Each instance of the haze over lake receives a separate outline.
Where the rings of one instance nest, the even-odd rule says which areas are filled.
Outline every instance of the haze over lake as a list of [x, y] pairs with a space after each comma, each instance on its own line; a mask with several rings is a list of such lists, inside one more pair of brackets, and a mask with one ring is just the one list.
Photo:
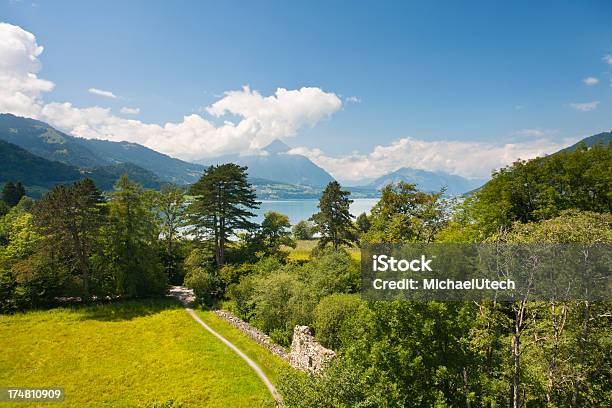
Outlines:
[[[286, 200], [262, 201], [259, 209], [254, 212], [257, 213], [256, 222], [262, 222], [265, 213], [269, 211], [275, 211], [287, 215], [292, 225], [300, 221], [308, 218], [318, 211], [317, 206], [320, 200], [316, 199], [305, 199], [303, 200]], [[355, 199], [350, 207], [350, 211], [355, 217], [364, 212], [369, 212], [379, 199], [377, 198], [365, 198], [363, 199]]]

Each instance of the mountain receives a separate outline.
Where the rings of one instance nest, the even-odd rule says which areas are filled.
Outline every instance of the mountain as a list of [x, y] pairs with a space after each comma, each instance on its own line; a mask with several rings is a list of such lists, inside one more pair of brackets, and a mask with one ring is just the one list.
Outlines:
[[112, 190], [114, 183], [122, 174], [127, 173], [131, 179], [140, 183], [147, 188], [159, 188], [162, 183], [154, 174], [130, 163], [125, 163], [88, 169], [79, 169], [78, 167], [46, 159], [35, 155], [16, 145], [0, 139], [0, 183], [11, 181], [21, 181], [26, 187], [30, 195], [38, 195], [50, 189], [57, 184], [68, 184], [87, 177], [91, 178], [98, 187], [103, 190]]
[[365, 186], [377, 190], [390, 183], [396, 183], [401, 181], [416, 184], [418, 188], [424, 191], [438, 191], [443, 187], [447, 187], [447, 194], [454, 195], [463, 194], [480, 186], [486, 181], [481, 179], [473, 180], [439, 171], [435, 172], [404, 167], [390, 173], [382, 176]]
[[[64, 133], [43, 122], [10, 114], [0, 114], [0, 139], [21, 147], [36, 155], [49, 160], [56, 161], [82, 168], [92, 168], [131, 163], [155, 174], [157, 179], [178, 184], [187, 184], [195, 182], [204, 170], [203, 166], [183, 161], [155, 151], [138, 144], [126, 142], [115, 142], [103, 140], [78, 138]], [[131, 170], [137, 170], [132, 165]]]
[[612, 142], [612, 131], [604, 132], [594, 135], [587, 137], [576, 143], [566, 148], [561, 150], [562, 151], [570, 150], [571, 151], [575, 150], [579, 144], [584, 143], [588, 148], [598, 143], [601, 143], [605, 146]]
[[0, 140], [0, 175], [0, 184], [9, 181], [20, 181], [27, 187], [49, 188], [56, 184], [76, 181], [82, 177], [81, 173], [77, 167], [68, 165], [58, 162], [50, 161], [35, 155], [24, 149], [16, 145]]
[[327, 185], [334, 178], [323, 169], [319, 167], [306, 157], [301, 155], [288, 154], [290, 147], [281, 141], [277, 139], [262, 150], [262, 154], [242, 156], [240, 155], [229, 155], [221, 156], [216, 158], [199, 160], [198, 162], [206, 165], [219, 164], [230, 162], [236, 163], [242, 166], [247, 166], [249, 177], [269, 180], [273, 180], [282, 184], [288, 184], [319, 187]]
[[115, 164], [124, 163], [131, 163], [149, 171], [165, 181], [181, 185], [189, 184], [193, 183], [199, 179], [206, 168], [202, 165], [186, 162], [169, 156], [135, 143], [127, 142], [117, 142], [95, 139], [82, 139], [78, 138], [77, 141], [85, 147], [89, 149], [106, 162]]
[[10, 114], [0, 114], [0, 139], [18, 146], [33, 154], [49, 160], [80, 167], [93, 167], [111, 164], [98, 157], [93, 151], [79, 143], [77, 138], [58, 131], [47, 124], [33, 119], [20, 117]]

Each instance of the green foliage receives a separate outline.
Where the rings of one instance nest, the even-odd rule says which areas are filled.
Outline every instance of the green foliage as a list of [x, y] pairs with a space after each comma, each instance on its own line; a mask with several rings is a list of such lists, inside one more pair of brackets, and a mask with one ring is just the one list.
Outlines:
[[41, 242], [47, 252], [56, 255], [52, 267], [65, 269], [79, 276], [81, 280], [82, 294], [87, 301], [90, 296], [90, 280], [94, 271], [92, 271], [91, 258], [99, 238], [100, 227], [103, 222], [104, 200], [100, 192], [89, 178], [67, 187], [62, 185], [57, 186], [41, 200], [35, 203], [33, 210], [34, 220], [40, 235], [44, 238]]
[[516, 243], [587, 243], [592, 244], [612, 242], [612, 214], [608, 213], [596, 213], [587, 211], [571, 210], [566, 210], [561, 212], [558, 216], [548, 220], [524, 224], [519, 222], [514, 223], [511, 229], [508, 233], [495, 236], [492, 240], [506, 241]]
[[357, 291], [360, 286], [360, 266], [358, 262], [352, 260], [350, 255], [345, 250], [339, 250], [335, 251], [329, 248], [318, 251], [312, 255], [309, 263], [305, 264], [299, 272], [302, 280], [312, 288], [312, 292], [318, 299], [333, 293], [353, 293]]
[[[317, 339], [326, 347], [336, 350], [341, 347], [341, 332], [345, 327], [345, 321], [353, 317], [357, 312], [362, 303], [359, 295], [336, 293], [323, 297], [314, 310], [313, 326]], [[345, 333], [343, 337], [348, 337], [349, 333]]]
[[21, 182], [14, 183], [11, 181], [9, 181], [3, 186], [1, 198], [4, 203], [10, 207], [17, 205], [21, 199], [25, 194], [25, 189]]
[[124, 174], [116, 184], [116, 192], [112, 194], [108, 207], [108, 222], [103, 231], [105, 246], [103, 259], [114, 277], [117, 293], [124, 296], [133, 297], [140, 297], [160, 295], [164, 294], [166, 290], [166, 277], [162, 269], [157, 256], [157, 240], [159, 233], [153, 209], [152, 197], [146, 193], [141, 186], [131, 181]]
[[183, 189], [173, 186], [164, 186], [159, 193], [155, 193], [154, 204], [160, 226], [162, 243], [161, 248], [161, 261], [170, 284], [179, 285], [183, 283], [185, 272], [183, 266], [185, 255], [185, 249], [180, 240], [180, 229], [185, 223], [185, 201]]
[[389, 243], [412, 242], [432, 242], [438, 233], [444, 226], [447, 220], [447, 204], [442, 198], [444, 191], [436, 193], [427, 193], [419, 191], [414, 184], [400, 182], [396, 184], [389, 184], [381, 189], [381, 198], [371, 211], [369, 219], [371, 226], [361, 239], [362, 243]]
[[590, 148], [579, 146], [573, 151], [563, 151], [547, 157], [534, 159], [529, 161], [519, 161], [494, 173], [492, 179], [476, 193], [471, 216], [472, 221], [486, 236], [490, 236], [502, 229], [507, 229], [516, 221], [523, 223], [548, 219], [557, 216], [562, 210], [573, 209], [604, 213], [612, 213], [612, 148], [598, 144]]
[[222, 283], [218, 275], [214, 269], [208, 270], [201, 267], [196, 267], [190, 270], [185, 277], [185, 285], [193, 290], [202, 303], [208, 305], [212, 305], [214, 299], [218, 298], [222, 292]]
[[292, 233], [295, 240], [309, 240], [313, 239], [314, 233], [314, 226], [311, 221], [305, 220], [301, 220], [292, 227]]
[[399, 406], [395, 404], [388, 404], [383, 394], [386, 390], [375, 390], [364, 380], [363, 369], [355, 365], [347, 359], [337, 358], [331, 362], [327, 368], [319, 375], [309, 375], [299, 372], [287, 372], [280, 378], [278, 387], [283, 396], [284, 407], [293, 408], [373, 408], [393, 406]]
[[290, 344], [293, 329], [296, 324], [309, 324], [316, 301], [305, 284], [301, 282], [294, 276], [286, 272], [279, 271], [258, 279], [254, 289], [253, 301], [255, 305], [254, 310], [254, 321], [256, 325], [271, 336], [273, 340], [285, 346]]
[[340, 184], [336, 181], [332, 181], [326, 187], [318, 204], [319, 212], [313, 215], [311, 218], [315, 225], [315, 232], [320, 233], [319, 247], [325, 247], [329, 242], [336, 251], [341, 245], [352, 245], [356, 240], [354, 228], [352, 221], [353, 216], [350, 212], [350, 205], [353, 201], [349, 198], [350, 192], [342, 190]]
[[250, 210], [257, 208], [259, 204], [256, 200], [255, 192], [247, 180], [246, 168], [231, 163], [208, 167], [200, 180], [191, 187], [191, 193], [196, 198], [189, 208], [191, 225], [198, 238], [212, 241], [216, 264], [220, 267], [225, 263], [225, 250], [228, 240], [238, 231], [253, 232], [258, 226], [249, 220], [255, 215]]
[[281, 258], [286, 257], [287, 253], [282, 251], [281, 248], [283, 246], [295, 248], [296, 244], [294, 240], [291, 237], [290, 229], [291, 225], [287, 216], [273, 211], [268, 211], [264, 216], [259, 233], [263, 244], [264, 254], [267, 256], [277, 256]]
[[355, 222], [358, 230], [361, 234], [366, 233], [370, 230], [371, 226], [371, 222], [366, 212], [362, 213], [357, 217]]

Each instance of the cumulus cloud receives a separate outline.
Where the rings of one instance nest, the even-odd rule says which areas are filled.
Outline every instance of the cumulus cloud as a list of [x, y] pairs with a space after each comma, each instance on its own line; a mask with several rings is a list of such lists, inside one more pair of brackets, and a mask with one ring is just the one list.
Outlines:
[[599, 79], [594, 77], [587, 77], [582, 80], [584, 84], [588, 85], [586, 86], [591, 86], [595, 85], [599, 83]]
[[594, 102], [578, 103], [570, 103], [570, 107], [571, 107], [576, 110], [583, 112], [587, 112], [596, 109], [599, 103], [599, 101], [592, 101]]
[[606, 54], [602, 59], [604, 62], [610, 65], [612, 65], [612, 55], [610, 54]]
[[99, 89], [97, 88], [89, 88], [88, 91], [89, 93], [97, 95], [114, 99], [118, 98], [117, 97], [113, 92]]
[[138, 108], [122, 107], [120, 110], [121, 113], [125, 114], [136, 115], [140, 113], [140, 109]]
[[[17, 26], [0, 23], [0, 112], [9, 112], [42, 120], [76, 136], [120, 141], [125, 140], [138, 143], [167, 154], [189, 160], [229, 153], [256, 151], [278, 137], [292, 136], [303, 126], [313, 126], [341, 108], [343, 102], [337, 95], [315, 87], [305, 87], [293, 90], [278, 88], [273, 95], [265, 96], [247, 86], [241, 89], [227, 92], [204, 111], [213, 118], [197, 114], [187, 115], [178, 123], [152, 124], [116, 116], [107, 108], [97, 106], [81, 108], [67, 102], [44, 103], [41, 94], [53, 89], [53, 83], [36, 77], [42, 66], [38, 58], [44, 49], [37, 43], [34, 35]], [[89, 92], [106, 97], [117, 98], [113, 92], [90, 88]], [[139, 113], [133, 108], [125, 108], [120, 111], [125, 114]]]
[[345, 101], [351, 103], [361, 103], [362, 99], [356, 96], [350, 96], [345, 98]]
[[354, 154], [337, 157], [326, 156], [320, 149], [297, 148], [290, 151], [291, 154], [301, 154], [307, 156], [317, 164], [327, 170], [335, 177], [343, 181], [356, 181], [362, 179], [365, 173], [370, 177], [377, 177], [404, 167], [408, 167], [432, 171], [442, 171], [470, 178], [484, 178], [490, 176], [491, 170], [510, 164], [519, 158], [528, 159], [557, 151], [578, 140], [572, 139], [557, 143], [544, 138], [522, 143], [495, 144], [482, 142], [462, 141], [425, 141], [407, 137], [395, 141], [388, 145], [378, 145], [369, 154]]
[[11, 112], [19, 115], [34, 116], [38, 114], [42, 105], [41, 94], [52, 90], [54, 86], [53, 82], [38, 78], [37, 74], [42, 67], [38, 57], [43, 53], [43, 47], [37, 44], [35, 36], [19, 27], [5, 23], [0, 23], [0, 112]]

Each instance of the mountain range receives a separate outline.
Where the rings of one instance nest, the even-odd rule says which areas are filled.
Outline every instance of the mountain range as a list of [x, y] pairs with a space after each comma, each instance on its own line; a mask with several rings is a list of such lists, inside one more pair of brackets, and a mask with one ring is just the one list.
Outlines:
[[483, 179], [468, 179], [464, 177], [443, 172], [435, 172], [405, 167], [379, 177], [365, 186], [373, 189], [379, 190], [386, 185], [392, 183], [402, 182], [415, 183], [420, 190], [432, 192], [439, 191], [444, 187], [448, 195], [460, 195], [472, 190], [480, 186], [487, 181]]
[[139, 171], [143, 177], [147, 173], [137, 169], [139, 168], [155, 175], [149, 182], [154, 183], [161, 181], [179, 184], [187, 184], [195, 182], [204, 170], [203, 166], [183, 161], [158, 152], [138, 144], [127, 142], [115, 142], [103, 140], [78, 138], [62, 132], [41, 121], [20, 117], [10, 114], [0, 114], [0, 139], [18, 146], [33, 154], [51, 161], [55, 161], [85, 169], [91, 169], [130, 163], [126, 168]]
[[130, 178], [138, 182], [147, 188], [159, 189], [163, 183], [156, 175], [131, 163], [121, 163], [113, 165], [102, 166], [91, 169], [86, 169], [56, 161], [52, 161], [36, 155], [14, 144], [1, 140], [0, 142], [0, 182], [9, 181], [20, 181], [26, 185], [29, 194], [36, 196], [58, 184], [70, 183], [86, 177], [91, 178], [100, 189], [107, 190], [112, 190], [114, 183], [123, 173], [128, 173]]
[[291, 148], [277, 138], [267, 146], [263, 148], [259, 154], [247, 155], [226, 155], [210, 159], [204, 159], [197, 161], [202, 164], [209, 165], [231, 162], [248, 167], [249, 177], [274, 181], [286, 184], [320, 187], [324, 186], [334, 179], [330, 174], [303, 155], [289, 154]]
[[[122, 174], [126, 173], [147, 188], [158, 188], [165, 183], [187, 185], [196, 182], [208, 165], [232, 162], [248, 167], [249, 179], [256, 189], [260, 199], [298, 199], [319, 197], [323, 189], [334, 177], [303, 155], [290, 154], [291, 148], [279, 139], [275, 140], [255, 155], [227, 155], [211, 159], [202, 159], [196, 164], [177, 159], [135, 143], [78, 138], [64, 133], [43, 122], [10, 114], [0, 114], [0, 183], [10, 180], [23, 182], [35, 196], [59, 183], [67, 183], [88, 176], [103, 190], [111, 190], [114, 182]], [[482, 179], [470, 179], [442, 172], [435, 172], [404, 167], [358, 186], [348, 187], [354, 197], [376, 197], [384, 185], [401, 181], [415, 183], [423, 191], [438, 191], [444, 187], [451, 196], [473, 191], [487, 181]], [[596, 143], [609, 143], [612, 138], [612, 132], [605, 132], [585, 138], [580, 142], [590, 146]], [[578, 143], [565, 149], [575, 149]]]

